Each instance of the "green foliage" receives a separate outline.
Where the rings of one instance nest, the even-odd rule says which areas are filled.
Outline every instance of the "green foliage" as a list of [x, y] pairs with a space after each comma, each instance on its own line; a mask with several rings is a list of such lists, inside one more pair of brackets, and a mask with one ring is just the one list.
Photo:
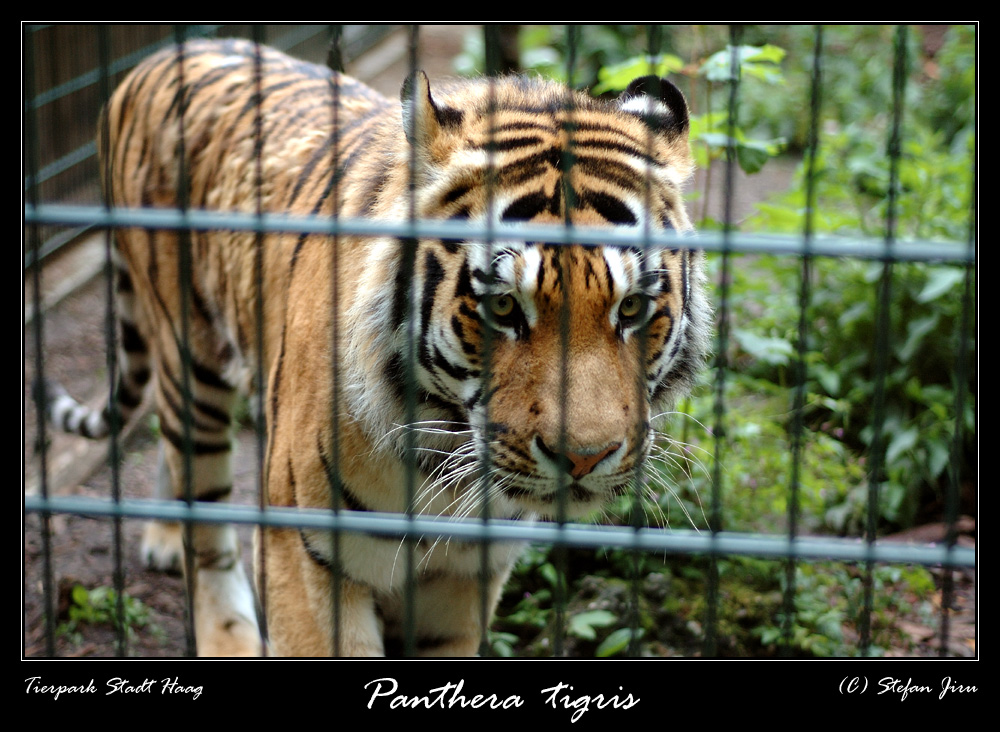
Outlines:
[[58, 626], [57, 633], [65, 636], [75, 643], [80, 643], [82, 636], [81, 629], [82, 625], [109, 625], [118, 631], [124, 631], [128, 640], [133, 641], [136, 636], [137, 629], [146, 628], [155, 634], [163, 633], [152, 621], [149, 608], [139, 600], [126, 594], [122, 596], [119, 608], [118, 595], [113, 588], [102, 586], [89, 590], [78, 584], [72, 588], [70, 596], [71, 603], [68, 610], [68, 619]]
[[[601, 25], [590, 24], [570, 27], [562, 25], [522, 25], [518, 35], [521, 69], [566, 83], [569, 64], [572, 57], [573, 87], [590, 89], [598, 80], [599, 71], [625, 60], [640, 50], [648, 48], [647, 28], [636, 25]], [[462, 51], [454, 62], [455, 69], [461, 75], [474, 76], [485, 72], [485, 48], [482, 30], [477, 30], [465, 36]]]
[[[780, 85], [783, 81], [780, 64], [785, 52], [776, 46], [766, 44], [759, 47], [750, 46], [728, 47], [711, 55], [701, 63], [687, 65], [677, 56], [665, 53], [655, 57], [635, 56], [609, 67], [602, 68], [598, 74], [600, 83], [593, 89], [594, 93], [622, 92], [632, 80], [642, 75], [651, 73], [663, 76], [680, 73], [691, 77], [693, 83], [702, 78], [707, 83], [707, 92], [703, 97], [710, 102], [721, 86], [726, 88], [735, 75], [755, 79], [770, 85]], [[738, 164], [748, 174], [757, 173], [771, 157], [781, 154], [784, 144], [784, 139], [753, 139], [738, 125], [731, 120], [728, 112], [712, 112], [710, 108], [700, 113], [693, 113], [690, 118], [690, 137], [696, 164], [704, 169], [727, 154], [727, 150], [732, 149]]]
[[[667, 426], [673, 441], [654, 454], [652, 496], [638, 507], [646, 516], [632, 517], [635, 500], [622, 499], [621, 521], [705, 529], [711, 496], [719, 495], [722, 529], [783, 533], [788, 527], [793, 472], [796, 478], [797, 531], [859, 533], [868, 511], [879, 287], [884, 275], [891, 277], [882, 461], [876, 515], [880, 530], [906, 526], [940, 493], [954, 464], [960, 481], [975, 481], [976, 418], [975, 323], [962, 333], [962, 307], [967, 288], [975, 291], [974, 272], [949, 265], [810, 259], [806, 342], [798, 342], [802, 261], [784, 256], [733, 256], [728, 291], [729, 335], [723, 395], [712, 392], [713, 372]], [[810, 205], [815, 232], [884, 238], [892, 217], [896, 238], [968, 240], [974, 207], [975, 107], [975, 31], [969, 27], [951, 27], [934, 59], [924, 56], [920, 30], [912, 28], [906, 43], [910, 66], [894, 195], [889, 155], [895, 26], [824, 26], [820, 139], [812, 169], [802, 165], [788, 191], [759, 205], [742, 230], [800, 234]], [[744, 26], [736, 53], [741, 81], [734, 118], [727, 111], [733, 55], [727, 28], [707, 26], [664, 28], [658, 56], [647, 56], [648, 35], [637, 27], [582, 26], [574, 56], [575, 82], [601, 93], [618, 93], [634, 78], [651, 72], [670, 76], [683, 88], [692, 108], [691, 135], [696, 161], [703, 170], [732, 150], [743, 171], [752, 174], [785, 149], [800, 153], [808, 143], [815, 26]], [[565, 576], [546, 549], [533, 549], [513, 575], [493, 651], [551, 652], [556, 599], [566, 593], [566, 644], [587, 655], [622, 655], [639, 645], [643, 654], [698, 654], [706, 615], [707, 559], [638, 556], [626, 551], [570, 552]], [[718, 560], [720, 602], [716, 632], [722, 655], [846, 656], [857, 652], [857, 627], [864, 595], [864, 575], [857, 567], [834, 563], [797, 563], [793, 615], [784, 623], [785, 562], [736, 557]], [[925, 569], [893, 566], [873, 569], [872, 656], [889, 649], [905, 652], [910, 640], [893, 627], [896, 615], [926, 612], [934, 581]], [[521, 32], [523, 66], [565, 79], [568, 54], [566, 30], [532, 25]], [[795, 430], [793, 396], [800, 351], [805, 365], [803, 429]], [[959, 403], [955, 353], [968, 348], [965, 398]], [[642, 577], [638, 605], [617, 582], [621, 577]], [[720, 434], [713, 434], [719, 397], [724, 410]], [[712, 280], [719, 280], [718, 256], [709, 256]], [[564, 576], [587, 578], [569, 587]], [[815, 200], [806, 200], [807, 181]]]
[[605, 658], [623, 654], [633, 642], [641, 640], [644, 636], [645, 632], [643, 628], [634, 629], [627, 627], [620, 627], [608, 634], [606, 638], [600, 643], [595, 652], [595, 656], [601, 658]]
[[769, 44], [758, 46], [743, 45], [736, 47], [728, 47], [711, 55], [701, 66], [700, 74], [711, 82], [728, 82], [741, 79], [745, 76], [758, 79], [769, 84], [784, 84], [784, 78], [778, 67], [786, 55], [785, 49]]
[[[964, 402], [957, 404], [955, 355], [961, 347], [975, 353], [974, 332], [961, 333], [962, 306], [966, 273], [958, 268], [920, 264], [896, 264], [893, 269], [889, 356], [885, 382], [886, 419], [884, 429], [887, 442], [884, 460], [885, 501], [882, 518], [897, 525], [910, 526], [919, 507], [935, 495], [943, 495], [956, 429], [962, 428], [962, 452], [956, 456], [961, 479], [973, 479], [975, 440], [975, 364], [967, 363]], [[841, 264], [841, 268], [822, 267], [813, 306], [817, 333], [813, 355], [815, 364], [829, 372], [837, 368], [838, 378], [817, 382], [814, 388], [832, 401], [818, 405], [809, 415], [810, 422], [842, 431], [845, 442], [862, 450], [872, 444], [871, 408], [875, 395], [873, 344], [877, 312], [873, 285], [882, 274], [881, 265]], [[843, 529], [858, 525], [860, 504], [844, 515]], [[841, 301], [857, 303], [845, 310]]]
[[[698, 455], [697, 470], [673, 471], [676, 484], [656, 486], [663, 515], [688, 514], [693, 528], [706, 529], [708, 508], [703, 504], [712, 493], [717, 458], [721, 479], [718, 486], [724, 530], [773, 533], [787, 531], [793, 456], [789, 390], [774, 381], [746, 373], [730, 374], [723, 397], [726, 409], [723, 435], [718, 437], [709, 431], [695, 430], [684, 437], [690, 454]], [[842, 441], [833, 429], [802, 431], [798, 471], [798, 531], [809, 533], [839, 528], [826, 522], [829, 512], [847, 500], [853, 487], [865, 483], [865, 462]], [[713, 425], [716, 395], [704, 389], [685, 404], [682, 411], [696, 424]], [[754, 361], [753, 368], [760, 368], [779, 382], [790, 364], [790, 355], [781, 354], [776, 365]], [[734, 343], [733, 352], [737, 361], [744, 358], [742, 346]], [[823, 396], [809, 394], [809, 404], [822, 403]]]
[[[808, 425], [835, 435], [861, 454], [872, 445], [871, 412], [875, 396], [875, 344], [881, 278], [890, 276], [889, 353], [885, 384], [885, 445], [878, 518], [890, 525], [911, 525], [920, 507], [941, 496], [954, 456], [960, 480], [974, 480], [976, 376], [974, 322], [965, 333], [961, 329], [967, 272], [961, 267], [920, 263], [897, 263], [886, 269], [882, 264], [820, 258], [812, 263], [806, 356], [809, 395]], [[967, 27], [952, 28], [939, 57], [948, 62], [936, 80], [910, 84], [905, 113], [897, 191], [891, 212], [897, 238], [967, 240], [973, 208], [973, 165], [975, 134], [969, 110], [974, 98], [971, 71], [974, 35]], [[805, 226], [807, 176], [811, 173], [815, 196], [812, 214], [817, 232], [884, 237], [889, 228], [891, 163], [886, 151], [888, 116], [872, 108], [859, 108], [863, 99], [873, 106], [889, 93], [880, 86], [868, 98], [842, 99], [832, 90], [834, 123], [827, 124], [811, 171], [804, 162], [790, 191], [758, 206], [759, 213], [744, 224], [747, 229], [799, 233]], [[827, 517], [842, 531], [854, 531], [862, 524], [868, 487], [860, 484]], [[791, 293], [799, 287], [792, 272], [776, 273], [758, 286], [756, 296], [772, 304], [775, 278]], [[968, 353], [963, 402], [958, 404], [956, 354], [963, 349]], [[790, 345], [797, 340], [791, 332], [794, 315], [787, 311], [783, 330]], [[829, 60], [832, 74], [848, 73], [836, 58]], [[952, 456], [954, 437], [958, 428], [963, 432], [957, 455]], [[963, 124], [941, 124], [952, 110]], [[843, 31], [837, 28], [831, 43], [841, 43]], [[839, 123], [849, 113], [858, 115], [854, 122]], [[753, 348], [738, 329], [736, 339]], [[975, 291], [974, 274], [969, 272], [969, 289]], [[831, 87], [824, 68], [824, 94]], [[862, 43], [872, 31], [861, 31]]]
[[597, 629], [606, 627], [616, 622], [616, 616], [608, 610], [589, 610], [572, 615], [569, 620], [566, 632], [589, 641], [597, 638]]
[[[770, 620], [754, 630], [764, 646], [774, 649], [789, 648], [797, 655], [803, 652], [817, 657], [858, 656], [856, 623], [865, 608], [864, 571], [856, 566], [836, 563], [797, 564], [795, 571], [794, 612], [786, 634], [784, 611], [776, 611]], [[913, 641], [895, 626], [894, 618], [903, 613], [910, 615], [931, 614], [931, 603], [924, 598], [934, 591], [934, 581], [926, 567], [890, 566], [875, 566], [872, 570], [872, 611], [871, 618], [872, 642], [866, 650], [867, 656], [883, 656], [890, 647], [898, 653]], [[781, 591], [785, 591], [785, 574], [781, 573]]]
[[602, 67], [598, 72], [599, 83], [592, 88], [592, 93], [598, 95], [610, 92], [621, 92], [635, 79], [643, 76], [652, 74], [663, 77], [682, 71], [684, 67], [684, 61], [674, 54], [661, 54], [655, 57], [643, 56], [635, 56], [618, 63]]
[[[792, 615], [786, 618], [786, 562], [738, 556], [716, 559], [717, 593], [714, 634], [717, 655], [725, 657], [845, 657], [858, 655], [859, 624], [865, 609], [865, 569], [834, 561], [795, 564]], [[640, 655], [701, 655], [708, 607], [709, 560], [703, 557], [662, 557], [651, 571], [640, 571], [638, 607], [634, 609], [627, 583], [620, 578], [626, 553], [614, 551], [605, 558], [605, 564], [580, 582], [566, 607], [564, 648], [574, 655], [602, 657], [625, 656], [637, 650]], [[866, 655], [911, 654], [916, 640], [904, 632], [896, 618], [903, 616], [926, 622], [933, 612], [934, 579], [924, 567], [877, 566], [872, 569], [871, 638]], [[516, 619], [524, 620], [527, 596], [517, 603], [519, 610], [511, 615], [502, 605], [497, 623], [503, 628], [493, 634], [493, 651], [499, 655], [549, 655], [554, 644], [555, 610], [546, 602], [532, 606], [530, 625], [518, 627]], [[517, 583], [522, 571], [519, 567], [513, 579]]]
[[[955, 147], [945, 146], [943, 133], [923, 126], [907, 125], [899, 164], [897, 196], [893, 208], [897, 238], [934, 238], [962, 240], [968, 236], [970, 214], [972, 210], [972, 160], [975, 138], [971, 133], [960, 137]], [[813, 211], [815, 229], [820, 232], [884, 236], [888, 229], [890, 170], [890, 159], [885, 153], [886, 130], [854, 125], [824, 133], [811, 171], [815, 195]], [[805, 229], [808, 162], [800, 166], [792, 189], [757, 206], [758, 214], [745, 223], [746, 229], [796, 233]]]

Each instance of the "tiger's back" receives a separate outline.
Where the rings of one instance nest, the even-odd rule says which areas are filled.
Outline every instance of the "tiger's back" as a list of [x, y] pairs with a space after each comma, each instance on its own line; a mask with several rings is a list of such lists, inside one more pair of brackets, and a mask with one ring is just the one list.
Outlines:
[[[337, 206], [341, 215], [361, 215], [371, 194], [341, 181], [334, 192], [331, 172], [368, 142], [393, 106], [364, 84], [312, 64], [296, 60], [269, 48], [234, 39], [222, 41], [190, 41], [182, 49], [168, 47], [140, 65], [112, 96], [99, 129], [109, 140], [98, 142], [108, 165], [104, 192], [110, 205], [131, 208], [197, 209], [254, 214], [261, 212], [331, 216]], [[244, 231], [203, 231], [190, 233], [190, 275], [192, 279], [193, 327], [218, 328], [216, 321], [225, 321], [222, 337], [233, 339], [224, 355], [252, 360], [257, 349], [255, 308], [247, 306], [260, 296], [264, 304], [264, 362], [269, 362], [283, 308], [288, 266], [300, 236], [268, 237], [266, 247], [258, 236]], [[133, 229], [119, 233], [119, 251], [125, 253], [132, 273], [153, 273], [139, 290], [148, 297], [180, 281], [180, 239], [170, 232]], [[147, 312], [170, 307], [169, 301], [145, 303]], [[178, 312], [166, 319], [179, 322]], [[264, 273], [260, 284], [255, 273]]]
[[[158, 207], [398, 221], [448, 219], [499, 227], [515, 222], [619, 228], [634, 232], [636, 246], [554, 246], [514, 240], [406, 240], [385, 236], [122, 229], [115, 233], [122, 370], [115, 398], [126, 417], [152, 376], [164, 450], [160, 495], [226, 501], [232, 488], [231, 417], [240, 393], [257, 380], [266, 389], [267, 452], [264, 485], [270, 505], [467, 516], [524, 517], [586, 514], [629, 489], [651, 445], [653, 420], [689, 388], [706, 350], [710, 310], [704, 298], [700, 255], [687, 250], [639, 247], [643, 232], [690, 229], [679, 190], [691, 171], [685, 100], [668, 81], [639, 79], [617, 103], [597, 102], [556, 84], [520, 78], [432, 85], [418, 72], [404, 84], [401, 108], [355, 80], [244, 41], [196, 41], [160, 52], [135, 69], [111, 98], [102, 127], [108, 202], [117, 207]], [[258, 552], [258, 585], [272, 653], [292, 655], [380, 655], [401, 647], [404, 622], [412, 622], [418, 652], [439, 655], [474, 654], [520, 546], [501, 542], [487, 547], [428, 536], [414, 541], [413, 614], [403, 608], [407, 550], [399, 538], [303, 529], [265, 529]], [[253, 601], [232, 527], [195, 524], [190, 543], [198, 649], [202, 655], [249, 655], [261, 651]], [[177, 548], [154, 524], [143, 550], [152, 565], [167, 566]], [[65, 423], [93, 424], [93, 415]]]

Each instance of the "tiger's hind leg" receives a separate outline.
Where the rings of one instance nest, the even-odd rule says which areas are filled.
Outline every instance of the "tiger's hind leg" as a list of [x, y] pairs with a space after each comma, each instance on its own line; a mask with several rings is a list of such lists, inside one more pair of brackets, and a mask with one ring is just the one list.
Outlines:
[[[176, 499], [209, 502], [228, 502], [232, 489], [232, 408], [238, 396], [237, 391], [209, 368], [196, 362], [196, 347], [186, 386], [178, 364], [159, 364], [156, 395], [160, 421], [162, 462], [166, 467], [159, 478], [159, 490], [170, 492]], [[242, 562], [239, 540], [234, 525], [193, 522], [176, 530], [183, 539], [185, 554], [183, 565], [191, 591], [198, 656], [212, 657], [249, 656], [260, 655], [262, 647], [254, 595]], [[169, 532], [169, 527], [161, 524], [146, 535], [149, 540], [157, 540], [157, 533]], [[169, 540], [165, 546], [144, 545], [144, 551], [157, 552], [170, 551]]]
[[[144, 564], [148, 569], [165, 572], [180, 572], [182, 566], [183, 542], [181, 524], [175, 521], [151, 520], [144, 527], [140, 548], [140, 555]], [[171, 500], [175, 498], [174, 488], [166, 461], [164, 444], [161, 440], [158, 451], [156, 489], [154, 497], [159, 500]]]

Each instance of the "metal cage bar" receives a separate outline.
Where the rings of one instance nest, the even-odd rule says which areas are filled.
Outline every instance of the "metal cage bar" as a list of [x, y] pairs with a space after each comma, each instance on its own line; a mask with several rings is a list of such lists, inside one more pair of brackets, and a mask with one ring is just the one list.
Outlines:
[[[796, 563], [820, 559], [864, 563], [867, 590], [859, 648], [864, 655], [869, 643], [873, 563], [906, 563], [975, 569], [975, 550], [955, 545], [959, 469], [952, 465], [948, 503], [949, 541], [943, 546], [905, 546], [877, 541], [875, 528], [885, 420], [880, 391], [886, 380], [884, 363], [878, 369], [866, 539], [811, 538], [798, 534], [798, 500], [806, 374], [807, 310], [812, 296], [810, 268], [818, 258], [837, 257], [884, 262], [883, 284], [876, 303], [880, 319], [875, 354], [884, 359], [890, 347], [889, 311], [894, 262], [956, 263], [966, 269], [963, 330], [973, 323], [972, 276], [977, 259], [975, 209], [970, 212], [969, 242], [899, 241], [893, 226], [894, 203], [890, 197], [889, 231], [881, 239], [818, 235], [811, 217], [814, 192], [808, 191], [806, 225], [801, 235], [746, 234], [731, 226], [738, 99], [740, 27], [734, 27], [731, 40], [733, 70], [730, 84], [725, 226], [721, 232], [702, 231], [695, 240], [670, 233], [645, 233], [643, 245], [693, 246], [721, 254], [723, 265], [720, 318], [714, 385], [717, 396], [714, 427], [716, 456], [708, 533], [630, 526], [583, 526], [561, 521], [549, 523], [515, 522], [496, 519], [436, 521], [413, 513], [416, 467], [411, 461], [406, 488], [410, 510], [403, 516], [344, 510], [337, 489], [332, 511], [292, 511], [259, 506], [217, 506], [191, 500], [174, 503], [123, 498], [119, 491], [117, 429], [113, 431], [108, 462], [114, 467], [110, 499], [51, 495], [47, 487], [46, 420], [37, 419], [41, 483], [38, 493], [23, 496], [24, 512], [42, 516], [44, 606], [54, 607], [53, 555], [47, 543], [49, 518], [63, 514], [105, 517], [113, 519], [115, 578], [119, 615], [124, 615], [120, 528], [123, 519], [156, 518], [181, 521], [188, 529], [199, 522], [329, 529], [336, 537], [342, 532], [389, 533], [406, 541], [428, 534], [479, 541], [524, 540], [556, 547], [616, 547], [635, 552], [709, 556], [738, 555], [779, 559], [786, 561], [785, 635], [794, 609]], [[788, 532], [782, 536], [725, 532], [719, 455], [727, 417], [725, 398], [728, 341], [728, 274], [732, 256], [759, 253], [799, 257], [802, 263], [795, 363], [791, 471], [789, 477]], [[424, 237], [458, 240], [472, 238], [493, 243], [511, 239], [565, 243], [634, 244], [634, 236], [598, 229], [520, 225], [504, 231], [484, 230], [458, 221], [418, 221], [412, 199], [410, 221], [400, 224], [335, 217], [295, 217], [266, 213], [260, 197], [262, 175], [258, 155], [256, 213], [241, 215], [196, 210], [183, 205], [176, 211], [136, 210], [44, 200], [42, 185], [94, 155], [96, 146], [85, 146], [40, 166], [36, 110], [89, 84], [99, 84], [104, 100], [110, 95], [109, 79], [146, 52], [111, 61], [104, 31], [98, 68], [42, 92], [34, 88], [34, 29], [26, 28], [24, 38], [24, 163], [25, 272], [34, 282], [34, 319], [29, 330], [35, 347], [35, 373], [45, 374], [44, 324], [39, 293], [43, 228], [87, 227], [110, 230], [131, 226], [191, 232], [221, 230], [255, 232], [259, 250], [265, 234], [279, 232], [329, 235], [389, 235], [405, 243]], [[897, 190], [903, 92], [907, 70], [905, 25], [899, 29], [895, 57], [890, 196]], [[823, 32], [816, 28], [809, 115], [808, 180], [813, 181], [822, 99]], [[707, 656], [716, 653], [717, 570], [709, 573], [709, 611], [704, 649]], [[956, 346], [957, 381], [962, 386], [976, 352], [966, 348], [960, 332]], [[496, 27], [485, 28], [488, 70], [499, 67]], [[411, 347], [407, 370], [409, 422], [414, 421], [414, 353]], [[406, 39], [410, 68], [416, 68], [419, 36], [413, 28]], [[557, 601], [556, 655], [560, 655], [565, 600]], [[108, 372], [114, 389], [114, 328], [108, 325]], [[54, 619], [47, 614], [45, 655], [54, 655]], [[258, 495], [263, 464], [264, 436], [257, 422]], [[258, 364], [256, 400], [262, 409], [265, 375]], [[342, 58], [339, 28], [333, 35], [330, 59]], [[958, 463], [963, 426], [957, 418], [953, 460]], [[213, 32], [215, 28], [178, 29], [174, 44], [196, 32]], [[651, 30], [646, 50], [652, 58], [659, 50], [659, 40]], [[414, 567], [409, 553], [407, 592], [412, 601]], [[566, 77], [573, 78], [575, 45], [571, 40]], [[127, 654], [127, 638], [119, 631], [116, 654]], [[255, 117], [256, 145], [261, 146], [260, 109]], [[941, 612], [941, 635], [947, 637], [948, 612]], [[260, 28], [251, 30], [254, 42], [265, 42]], [[414, 651], [412, 632], [406, 636], [405, 651]], [[40, 401], [24, 407], [43, 412]], [[412, 272], [413, 256], [406, 256], [406, 269]], [[565, 347], [569, 325], [568, 318], [562, 330]], [[335, 603], [332, 625], [340, 624]], [[956, 395], [958, 414], [965, 395]], [[108, 289], [108, 322], [113, 319]], [[260, 98], [260, 66], [255, 83]], [[638, 621], [630, 621], [634, 641]], [[106, 275], [110, 284], [110, 247]], [[637, 579], [632, 577], [633, 601]]]

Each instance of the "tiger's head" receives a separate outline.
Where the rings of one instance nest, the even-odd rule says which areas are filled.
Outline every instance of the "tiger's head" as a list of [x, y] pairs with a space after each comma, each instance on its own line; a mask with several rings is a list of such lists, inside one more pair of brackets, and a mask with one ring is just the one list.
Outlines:
[[[416, 509], [430, 513], [477, 515], [488, 495], [491, 516], [580, 516], [602, 506], [634, 485], [638, 469], [649, 453], [655, 421], [689, 389], [706, 353], [711, 312], [703, 290], [702, 254], [689, 250], [644, 245], [644, 234], [691, 230], [680, 189], [694, 169], [688, 144], [688, 111], [681, 93], [668, 81], [651, 77], [635, 80], [618, 100], [606, 102], [568, 91], [562, 85], [517, 77], [464, 83], [433, 90], [422, 72], [411, 77], [402, 89], [405, 179], [387, 184], [375, 216], [404, 219], [409, 205], [420, 218], [465, 220], [501, 233], [512, 222], [614, 229], [614, 244], [546, 244], [500, 236], [493, 240], [420, 240], [411, 261], [412, 277], [400, 273], [406, 259], [397, 240], [382, 240], [367, 276], [373, 285], [389, 276], [398, 287], [356, 318], [368, 324], [368, 337], [358, 345], [384, 362], [357, 376], [383, 396], [376, 405], [356, 387], [354, 412], [367, 418], [371, 435], [390, 435], [379, 443], [401, 454], [407, 449], [404, 423], [416, 430], [413, 445], [425, 480], [418, 493]], [[417, 387], [408, 407], [405, 385], [411, 372]], [[414, 170], [412, 197], [402, 186]]]

